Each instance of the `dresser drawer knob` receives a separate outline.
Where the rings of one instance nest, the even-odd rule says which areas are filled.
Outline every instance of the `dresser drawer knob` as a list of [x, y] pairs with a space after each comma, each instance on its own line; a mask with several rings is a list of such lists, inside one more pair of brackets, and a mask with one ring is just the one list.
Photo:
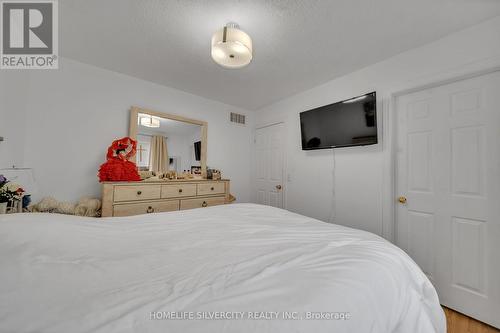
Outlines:
[[154, 212], [154, 208], [151, 206], [150, 205], [147, 209], [147, 213], [153, 213]]
[[137, 195], [141, 195], [142, 193], [142, 191], [137, 191]]
[[178, 192], [181, 193], [184, 191], [181, 189], [179, 189]]
[[203, 207], [207, 207], [208, 205], [206, 201], [203, 201], [202, 206]]
[[211, 187], [211, 191], [214, 191], [214, 187]]

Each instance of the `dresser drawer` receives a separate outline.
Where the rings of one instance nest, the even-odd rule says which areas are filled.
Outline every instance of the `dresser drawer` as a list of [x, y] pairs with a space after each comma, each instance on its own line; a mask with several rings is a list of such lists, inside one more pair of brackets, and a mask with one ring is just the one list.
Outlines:
[[143, 200], [160, 199], [161, 188], [160, 185], [146, 185], [130, 186], [124, 185], [126, 186], [115, 186], [114, 191], [114, 202]]
[[140, 203], [122, 204], [114, 205], [113, 212], [113, 216], [126, 216], [153, 213], [173, 211], [179, 210], [179, 200], [173, 200], [171, 201], [154, 202], [144, 203]]
[[171, 185], [162, 185], [161, 190], [161, 198], [186, 197], [189, 196], [196, 196], [196, 190], [197, 192], [196, 184], [173, 184]]
[[197, 194], [199, 195], [220, 194], [224, 194], [225, 192], [225, 184], [222, 182], [211, 182], [207, 183], [197, 184]]
[[190, 199], [180, 200], [180, 209], [182, 210], [186, 209], [199, 208], [210, 206], [221, 205], [225, 203], [225, 197], [208, 197], [210, 198]]

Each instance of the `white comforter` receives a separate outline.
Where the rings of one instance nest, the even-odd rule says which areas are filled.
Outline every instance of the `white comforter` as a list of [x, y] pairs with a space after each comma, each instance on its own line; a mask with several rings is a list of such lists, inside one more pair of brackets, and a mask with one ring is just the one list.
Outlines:
[[445, 332], [445, 321], [435, 290], [424, 274], [403, 251], [377, 236], [370, 233], [325, 223], [283, 210], [252, 204], [235, 204], [186, 211], [121, 218], [93, 219], [51, 214], [17, 214], [0, 216], [0, 332], [347, 332], [404, 332]]

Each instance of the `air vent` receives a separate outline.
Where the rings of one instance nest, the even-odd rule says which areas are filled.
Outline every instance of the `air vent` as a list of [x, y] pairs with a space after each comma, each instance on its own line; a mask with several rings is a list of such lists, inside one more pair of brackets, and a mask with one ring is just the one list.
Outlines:
[[231, 122], [244, 125], [246, 120], [246, 116], [244, 115], [231, 112], [230, 115], [230, 120]]

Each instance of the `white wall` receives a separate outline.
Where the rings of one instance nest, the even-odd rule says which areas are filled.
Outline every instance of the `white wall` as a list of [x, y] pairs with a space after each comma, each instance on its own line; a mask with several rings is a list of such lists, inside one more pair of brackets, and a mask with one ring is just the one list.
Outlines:
[[5, 142], [0, 142], [0, 169], [5, 168], [10, 168], [14, 165], [19, 166], [24, 164], [24, 146], [26, 134], [26, 100], [24, 88], [28, 85], [28, 73], [25, 71], [10, 71], [2, 70], [0, 73], [0, 136], [4, 137]]
[[[254, 115], [241, 109], [180, 91], [67, 59], [62, 59], [59, 70], [30, 71], [26, 79], [26, 72], [18, 71], [6, 74], [0, 72], [0, 81], [3, 95], [0, 104], [3, 116], [0, 120], [0, 136], [6, 136], [6, 141], [0, 145], [2, 155], [1, 166], [8, 166], [14, 163], [19, 167], [33, 167], [41, 196], [53, 196], [61, 200], [75, 201], [83, 195], [100, 196], [100, 187], [97, 177], [98, 166], [105, 161], [106, 149], [114, 139], [128, 135], [130, 107], [134, 105], [197, 119], [208, 122], [208, 145], [207, 162], [209, 166], [220, 168], [223, 172], [223, 177], [231, 179], [231, 190], [240, 202], [250, 201], [250, 156]], [[249, 122], [247, 127], [230, 125], [228, 118], [231, 111], [247, 114]], [[12, 96], [7, 101], [4, 96]]]
[[[341, 224], [371, 231], [392, 239], [391, 185], [391, 126], [390, 119], [392, 94], [425, 85], [500, 66], [500, 16], [496, 18], [419, 48], [403, 53], [384, 61], [331, 81], [312, 89], [290, 97], [263, 108], [256, 113], [256, 127], [278, 122], [284, 122], [286, 127], [287, 170], [289, 179], [286, 190], [286, 207], [290, 210], [327, 221], [334, 206], [336, 215], [335, 222]], [[307, 152], [301, 150], [299, 112], [376, 90], [378, 99], [379, 137], [382, 136], [382, 142], [375, 146], [336, 149], [335, 205], [332, 205], [333, 199], [333, 150], [323, 150]]]

